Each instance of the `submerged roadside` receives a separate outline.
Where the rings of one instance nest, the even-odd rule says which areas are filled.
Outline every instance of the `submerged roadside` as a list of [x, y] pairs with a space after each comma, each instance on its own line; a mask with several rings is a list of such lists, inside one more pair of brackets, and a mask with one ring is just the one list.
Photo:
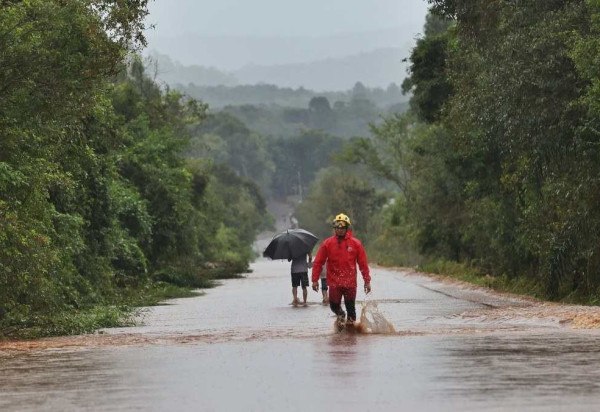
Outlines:
[[510, 279], [506, 277], [494, 277], [484, 274], [480, 274], [462, 265], [437, 262], [436, 264], [423, 265], [417, 268], [385, 267], [389, 270], [402, 271], [408, 276], [419, 278], [421, 286], [447, 296], [481, 305], [478, 309], [464, 311], [459, 315], [461, 319], [471, 321], [501, 323], [506, 321], [515, 322], [535, 322], [576, 329], [600, 329], [600, 307], [590, 300], [576, 300], [574, 296], [571, 301], [552, 301], [543, 299], [540, 286], [532, 282], [521, 279]]
[[[86, 348], [227, 343], [290, 339], [311, 339], [315, 337], [336, 336], [333, 327], [334, 319], [316, 295], [309, 295], [309, 306], [296, 308], [289, 305], [286, 292], [288, 262], [258, 259], [251, 265], [252, 275], [222, 282], [220, 287], [202, 292], [203, 296], [196, 298], [177, 299], [160, 305], [129, 313], [132, 327], [119, 327], [103, 328], [93, 333], [39, 339], [0, 341], [0, 354], [62, 348]], [[478, 335], [484, 332], [489, 334], [533, 330], [565, 331], [587, 329], [586, 333], [595, 333], [600, 327], [600, 307], [553, 303], [508, 293], [503, 293], [446, 276], [420, 272], [404, 268], [384, 268], [373, 264], [374, 290], [368, 301], [376, 304], [395, 329], [396, 333], [386, 333], [385, 337], [450, 336]], [[232, 299], [238, 303], [232, 307], [228, 302]], [[251, 318], [242, 315], [252, 313]], [[266, 283], [274, 287], [265, 288]]]
[[204, 294], [203, 289], [217, 287], [221, 279], [230, 279], [243, 277], [239, 270], [211, 270], [198, 275], [194, 282], [179, 285], [163, 281], [149, 281], [138, 287], [125, 289], [115, 294], [104, 303], [78, 309], [67, 309], [50, 313], [32, 315], [24, 314], [19, 318], [14, 317], [9, 320], [0, 321], [0, 340], [30, 340], [48, 337], [88, 334], [104, 328], [132, 326], [136, 324], [135, 320], [141, 308], [159, 305], [170, 299], [193, 297]]
[[487, 274], [480, 270], [465, 264], [450, 261], [440, 260], [437, 260], [414, 267], [417, 271], [429, 273], [436, 276], [447, 277], [500, 292], [505, 292], [533, 298], [543, 301], [566, 304], [585, 305], [595, 306], [600, 304], [600, 293], [581, 292], [577, 289], [569, 293], [565, 292], [559, 294], [560, 298], [554, 299], [548, 299], [545, 286], [542, 280], [521, 276], [511, 277], [506, 275], [494, 276]]
[[[600, 308], [580, 305], [595, 305], [593, 300], [576, 300], [574, 295], [572, 301], [552, 302], [543, 299], [540, 286], [530, 281], [485, 275], [463, 264], [441, 261], [437, 261], [412, 268], [402, 268], [381, 264], [381, 268], [400, 271], [427, 279], [427, 286], [441, 293], [483, 304], [494, 309], [483, 314], [469, 313], [464, 316], [473, 317], [479, 316], [553, 319], [562, 325], [568, 325], [579, 328], [600, 328]], [[181, 284], [160, 280], [149, 281], [141, 286], [124, 290], [105, 303], [76, 310], [68, 310], [25, 318], [20, 322], [4, 323], [0, 320], [0, 340], [30, 340], [48, 337], [89, 334], [101, 329], [136, 325], [136, 320], [141, 308], [160, 305], [169, 299], [192, 297], [204, 294], [203, 289], [219, 286], [220, 279], [245, 278], [242, 269], [213, 268], [202, 272], [192, 283]], [[284, 227], [290, 207], [284, 204], [270, 204], [270, 211], [276, 218], [276, 228]], [[272, 236], [274, 232], [264, 232], [258, 235], [254, 243], [254, 255], [258, 255]]]

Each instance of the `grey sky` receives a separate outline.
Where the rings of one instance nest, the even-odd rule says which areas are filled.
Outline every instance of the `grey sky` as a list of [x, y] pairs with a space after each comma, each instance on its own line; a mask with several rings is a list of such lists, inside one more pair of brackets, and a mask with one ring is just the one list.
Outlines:
[[[146, 32], [149, 45], [147, 52], [166, 55], [184, 65], [197, 65], [210, 67], [236, 74], [243, 82], [248, 72], [258, 73], [252, 67], [286, 66], [280, 70], [288, 74], [291, 82], [285, 85], [318, 87], [328, 75], [314, 69], [308, 80], [301, 80], [298, 71], [308, 72], [304, 66], [329, 68], [330, 74], [342, 70], [350, 72], [340, 88], [359, 80], [369, 84], [384, 86], [391, 82], [401, 82], [405, 72], [402, 59], [408, 56], [417, 36], [422, 30], [428, 6], [427, 0], [216, 0], [153, 0], [149, 6], [148, 24], [154, 24], [155, 28]], [[372, 61], [369, 66], [364, 62], [373, 56], [385, 56], [386, 67], [378, 67], [384, 62]], [[253, 82], [272, 82], [272, 78], [256, 78], [252, 75]], [[354, 67], [342, 66], [348, 61], [358, 62]], [[365, 55], [362, 59], [347, 60], [347, 57]], [[391, 66], [388, 59], [392, 54], [397, 57]], [[351, 74], [352, 70], [357, 71], [362, 63], [362, 73]], [[379, 73], [376, 77], [374, 70], [368, 67], [375, 67]], [[270, 70], [259, 69], [264, 74]], [[339, 61], [337, 66], [333, 59]]]
[[184, 34], [262, 36], [326, 36], [339, 33], [371, 31], [386, 28], [397, 28], [406, 26], [408, 32], [418, 30], [422, 25], [427, 6], [426, 0], [304, 0], [300, 1], [270, 0], [154, 0], [150, 5], [150, 17], [147, 22], [157, 24], [155, 35], [161, 36], [174, 36]]

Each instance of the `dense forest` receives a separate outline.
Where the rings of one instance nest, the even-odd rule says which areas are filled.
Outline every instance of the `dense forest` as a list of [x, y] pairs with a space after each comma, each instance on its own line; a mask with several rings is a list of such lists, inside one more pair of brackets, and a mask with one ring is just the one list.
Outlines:
[[[395, 264], [436, 263], [443, 271], [458, 263], [462, 270], [485, 276], [490, 284], [517, 288], [546, 298], [597, 303], [600, 296], [600, 212], [598, 206], [600, 166], [600, 5], [599, 1], [567, 0], [509, 2], [502, 0], [431, 0], [433, 14], [428, 17], [423, 38], [419, 39], [410, 57], [410, 75], [402, 87], [412, 95], [408, 114], [391, 116], [373, 130], [371, 139], [355, 139], [342, 155], [348, 162], [363, 165], [374, 175], [394, 184], [397, 195], [377, 212], [358, 220], [375, 258]], [[327, 189], [333, 202], [348, 193], [348, 189], [338, 192], [329, 185]], [[314, 205], [323, 197], [321, 185], [330, 177], [313, 188]], [[306, 221], [317, 208], [304, 202]]]
[[257, 232], [268, 225], [264, 199], [255, 186], [224, 165], [182, 156], [191, 139], [190, 127], [205, 121], [207, 106], [158, 87], [144, 73], [143, 66], [132, 51], [144, 45], [143, 20], [146, 15], [146, 1], [120, 2], [100, 0], [91, 2], [34, 0], [25, 2], [2, 2], [0, 17], [0, 233], [0, 336], [35, 336], [86, 331], [122, 321], [123, 308], [174, 292], [168, 285], [188, 287], [207, 286], [213, 278], [245, 271], [252, 256], [251, 244]]

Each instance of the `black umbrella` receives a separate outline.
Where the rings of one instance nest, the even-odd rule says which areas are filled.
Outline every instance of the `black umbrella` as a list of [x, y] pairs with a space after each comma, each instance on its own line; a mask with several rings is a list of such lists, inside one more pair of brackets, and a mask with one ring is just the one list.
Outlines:
[[289, 229], [284, 232], [275, 235], [263, 253], [263, 257], [267, 257], [273, 259], [290, 259], [299, 257], [312, 251], [318, 239], [315, 235], [303, 229]]

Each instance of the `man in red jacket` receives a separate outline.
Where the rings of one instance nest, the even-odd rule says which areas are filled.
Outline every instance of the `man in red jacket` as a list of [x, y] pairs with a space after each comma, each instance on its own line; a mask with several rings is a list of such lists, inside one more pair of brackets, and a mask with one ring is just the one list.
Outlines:
[[335, 234], [323, 241], [318, 251], [312, 267], [312, 289], [318, 291], [318, 281], [322, 266], [326, 263], [327, 281], [329, 288], [330, 309], [337, 315], [340, 325], [344, 322], [346, 314], [341, 308], [341, 301], [343, 296], [348, 316], [347, 323], [353, 323], [356, 319], [355, 303], [357, 291], [357, 263], [363, 277], [365, 294], [371, 291], [369, 268], [366, 254], [362, 243], [352, 235], [350, 228], [351, 223], [349, 217], [342, 213], [336, 216], [333, 222]]

